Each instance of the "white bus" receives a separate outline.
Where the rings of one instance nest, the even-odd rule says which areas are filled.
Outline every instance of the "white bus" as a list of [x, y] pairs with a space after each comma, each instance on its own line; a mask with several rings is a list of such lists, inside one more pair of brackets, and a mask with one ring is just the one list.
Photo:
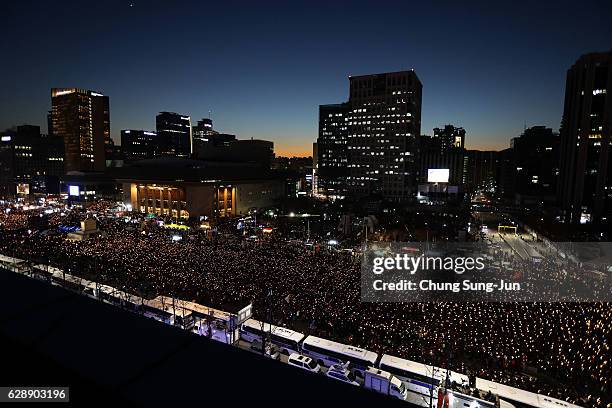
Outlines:
[[363, 375], [363, 372], [369, 367], [374, 367], [378, 356], [376, 353], [364, 349], [331, 341], [313, 336], [308, 336], [302, 343], [302, 354], [306, 355], [312, 358], [320, 364], [328, 367], [334, 364], [344, 363], [349, 361], [358, 374]]
[[30, 268], [25, 260], [20, 259], [0, 254], [0, 266], [1, 266], [11, 271], [24, 274], [30, 271]]
[[405, 382], [408, 390], [412, 392], [428, 396], [433, 392], [434, 398], [437, 398], [437, 391], [435, 391], [438, 386], [444, 385], [444, 381], [446, 374], [446, 370], [437, 367], [416, 362], [385, 354], [382, 357], [377, 367], [393, 374]]
[[510, 405], [500, 406], [498, 407], [495, 402], [488, 401], [469, 395], [450, 390], [448, 394], [449, 394], [449, 408], [467, 408], [465, 407], [474, 408], [515, 408]]
[[437, 401], [439, 387], [444, 387], [447, 376], [450, 382], [449, 401], [451, 408], [477, 407], [484, 408], [495, 408], [495, 403], [483, 400], [483, 399], [461, 393], [453, 390], [453, 384], [461, 386], [469, 386], [469, 376], [453, 371], [448, 371], [443, 368], [427, 365], [409, 360], [404, 359], [384, 354], [378, 365], [380, 369], [387, 371], [404, 381], [407, 389], [411, 392], [419, 394], [427, 398], [431, 396]]
[[476, 388], [484, 392], [490, 392], [495, 395], [499, 396], [500, 400], [508, 402], [517, 408], [580, 408], [579, 406], [557, 399], [512, 387], [507, 385], [494, 382], [480, 378], [476, 378]]
[[251, 343], [256, 340], [261, 341], [263, 335], [267, 336], [271, 329], [270, 337], [273, 344], [275, 344], [280, 347], [281, 353], [287, 355], [300, 352], [300, 342], [305, 338], [304, 334], [285, 328], [261, 322], [252, 318], [247, 320], [241, 325], [240, 332], [240, 338]]

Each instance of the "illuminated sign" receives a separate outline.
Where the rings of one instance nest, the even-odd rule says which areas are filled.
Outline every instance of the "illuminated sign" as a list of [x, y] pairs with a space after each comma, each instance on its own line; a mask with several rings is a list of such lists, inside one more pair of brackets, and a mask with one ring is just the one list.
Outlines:
[[273, 229], [274, 228], [266, 227], [264, 229], [263, 227], [263, 232], [266, 233], [272, 233]]
[[105, 95], [95, 92], [91, 92], [91, 96], [103, 96]]
[[73, 93], [75, 92], [74, 89], [68, 89], [66, 90], [59, 90], [54, 92], [53, 95], [54, 96], [59, 96]]
[[1, 141], [5, 142], [10, 141], [11, 141], [11, 136], [2, 136], [1, 139]]
[[447, 183], [449, 179], [449, 169], [428, 169], [428, 179], [427, 181], [431, 183]]
[[586, 224], [591, 222], [591, 214], [587, 213], [581, 213], [580, 218], [580, 224]]
[[80, 190], [79, 186], [75, 185], [69, 185], [69, 195], [72, 196], [79, 196], [80, 194]]
[[16, 187], [18, 196], [19, 195], [29, 195], [29, 187], [30, 187], [28, 183], [18, 183]]

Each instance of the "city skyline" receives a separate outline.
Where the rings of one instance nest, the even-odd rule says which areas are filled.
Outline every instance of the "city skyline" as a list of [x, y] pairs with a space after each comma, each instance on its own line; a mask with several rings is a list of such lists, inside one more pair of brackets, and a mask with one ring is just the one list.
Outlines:
[[[526, 126], [545, 125], [558, 131], [562, 116], [566, 69], [582, 54], [609, 50], [612, 30], [604, 21], [608, 5], [601, 1], [566, 14], [569, 3], [552, 8], [545, 5], [482, 5], [466, 9], [448, 5], [442, 13], [432, 5], [412, 6], [391, 2], [377, 8], [361, 3], [326, 5], [312, 3], [253, 5], [236, 3], [224, 8], [214, 5], [114, 2], [94, 6], [27, 3], [7, 6], [6, 44], [13, 44], [9, 54], [17, 61], [32, 61], [16, 71], [14, 63], [2, 66], [3, 76], [16, 78], [3, 86], [8, 96], [0, 100], [0, 128], [27, 123], [38, 124], [46, 131], [46, 113], [50, 108], [49, 90], [54, 87], [75, 87], [98, 90], [110, 97], [111, 135], [118, 144], [121, 129], [154, 129], [156, 113], [163, 111], [184, 112], [195, 120], [211, 115], [217, 129], [244, 138], [273, 140], [278, 155], [310, 155], [317, 132], [318, 105], [342, 102], [350, 85], [347, 76], [414, 69], [423, 83], [423, 134], [431, 134], [433, 128], [449, 123], [466, 128], [466, 148], [503, 150]], [[57, 27], [71, 20], [75, 30], [85, 30], [87, 36], [72, 36], [69, 26]], [[567, 29], [575, 18], [590, 23], [579, 30]], [[171, 33], [163, 27], [179, 18], [186, 21]]]
[[229, 404], [252, 403], [258, 394], [271, 406], [283, 406], [303, 393], [328, 405], [399, 406], [418, 408], [612, 408], [612, 103], [612, 0], [525, 2], [421, 2], [400, 0], [280, 1], [109, 0], [104, 2], [19, 0], [3, 6], [0, 114], [0, 338], [6, 384], [0, 384], [0, 402], [49, 402], [89, 406], [92, 400], [111, 406], [194, 406], [213, 392]]

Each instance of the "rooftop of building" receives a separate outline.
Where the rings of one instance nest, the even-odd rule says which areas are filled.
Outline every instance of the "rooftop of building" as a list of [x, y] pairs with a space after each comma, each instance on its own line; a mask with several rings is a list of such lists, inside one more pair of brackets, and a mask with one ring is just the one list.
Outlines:
[[229, 182], [265, 180], [278, 178], [276, 173], [260, 166], [255, 163], [246, 163], [196, 160], [183, 158], [169, 157], [159, 157], [135, 162], [128, 166], [110, 169], [109, 173], [117, 180], [164, 181], [201, 182], [210, 180]]
[[371, 74], [353, 75], [349, 75], [348, 78], [351, 79], [365, 78], [369, 77], [382, 76], [391, 75], [404, 74], [408, 74], [415, 75], [416, 77], [416, 73], [413, 68], [408, 70], [397, 71], [378, 73]]
[[0, 269], [0, 345], [12, 351], [3, 358], [3, 373], [10, 376], [10, 385], [69, 386], [71, 403], [79, 405], [91, 405], [92, 401], [109, 405], [134, 406], [191, 406], [224, 400], [232, 406], [240, 403], [284, 405], [289, 401], [297, 401], [304, 393], [320, 398], [324, 405], [383, 405], [412, 406], [405, 403], [267, 359], [253, 353], [213, 341], [165, 324], [45, 283]]

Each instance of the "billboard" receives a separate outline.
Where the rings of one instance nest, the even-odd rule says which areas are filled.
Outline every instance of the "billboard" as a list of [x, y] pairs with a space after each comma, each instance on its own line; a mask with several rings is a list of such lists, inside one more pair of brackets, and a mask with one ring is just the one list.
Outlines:
[[30, 191], [30, 185], [27, 183], [18, 183], [16, 187], [17, 193], [19, 195], [29, 195]]
[[69, 190], [69, 195], [72, 196], [77, 196], [77, 198], [80, 194], [80, 189], [78, 185], [70, 185], [68, 186]]
[[449, 169], [428, 169], [428, 177], [427, 181], [431, 183], [447, 183], [449, 180]]

